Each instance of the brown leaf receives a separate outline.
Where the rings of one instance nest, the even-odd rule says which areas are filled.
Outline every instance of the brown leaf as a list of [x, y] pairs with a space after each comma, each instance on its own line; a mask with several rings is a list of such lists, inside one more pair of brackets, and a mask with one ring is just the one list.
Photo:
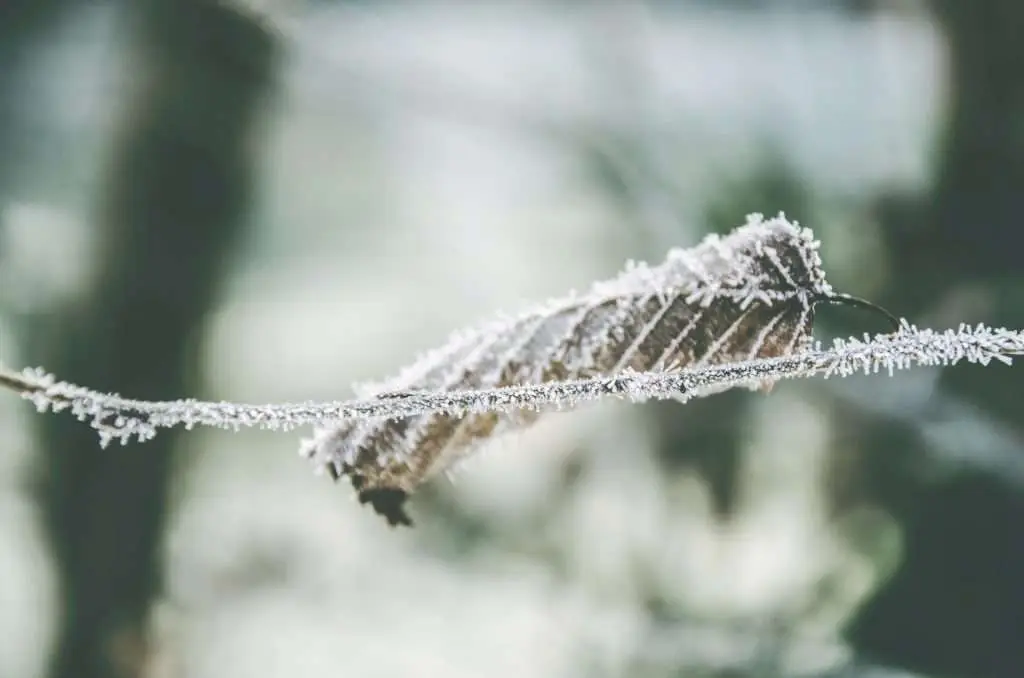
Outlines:
[[[725, 237], [710, 236], [691, 250], [673, 250], [659, 267], [631, 266], [615, 280], [594, 285], [588, 294], [551, 302], [510, 320], [501, 320], [453, 339], [447, 346], [421, 359], [395, 379], [372, 389], [380, 397], [401, 397], [408, 392], [466, 390], [536, 383], [637, 371], [678, 369], [790, 354], [809, 341], [815, 303], [835, 298], [825, 278], [812, 234], [780, 218], [767, 221], [755, 218]], [[348, 475], [362, 503], [368, 503], [392, 524], [411, 524], [403, 503], [423, 481], [501, 432], [530, 425], [539, 415], [535, 412], [463, 414], [427, 414], [397, 420], [344, 423], [319, 431], [310, 455], [337, 477]], [[767, 393], [772, 383], [751, 384]]]

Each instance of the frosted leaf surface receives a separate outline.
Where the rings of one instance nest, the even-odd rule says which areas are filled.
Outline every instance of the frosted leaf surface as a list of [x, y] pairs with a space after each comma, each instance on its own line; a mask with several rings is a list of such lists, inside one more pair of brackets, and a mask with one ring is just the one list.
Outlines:
[[[448, 344], [390, 380], [364, 390], [364, 394], [467, 391], [560, 382], [686, 366], [719, 364], [752, 358], [785, 355], [808, 340], [815, 301], [831, 295], [812, 234], [780, 217], [769, 220], [753, 214], [746, 224], [723, 238], [714, 234], [692, 249], [674, 249], [659, 266], [632, 261], [613, 279], [596, 283], [586, 292], [548, 301], [511, 318], [505, 317], [453, 337]], [[392, 507], [397, 494], [408, 495], [424, 480], [502, 432], [531, 424], [537, 417], [532, 408], [509, 401], [497, 409], [426, 413], [371, 425], [344, 422], [320, 428], [303, 447], [304, 454], [335, 477], [348, 476], [363, 501], [371, 504], [392, 522], [407, 522], [405, 515]], [[556, 405], [571, 407], [576, 399], [569, 393]], [[379, 491], [384, 491], [386, 506], [377, 501]], [[643, 395], [619, 392], [622, 397]]]

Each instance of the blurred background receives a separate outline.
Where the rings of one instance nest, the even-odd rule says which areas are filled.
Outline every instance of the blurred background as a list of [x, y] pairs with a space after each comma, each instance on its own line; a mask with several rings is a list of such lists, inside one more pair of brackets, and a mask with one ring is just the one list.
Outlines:
[[[0, 360], [13, 367], [40, 365], [74, 382], [143, 398], [197, 397], [252, 402], [348, 398], [351, 382], [387, 376], [459, 327], [614, 275], [628, 258], [659, 262], [667, 250], [737, 226], [748, 212], [784, 213], [816, 230], [832, 285], [936, 329], [964, 322], [1024, 327], [1024, 236], [1024, 5], [1017, 0], [411, 2], [298, 0], [6, 0], [0, 4]], [[39, 417], [11, 393], [0, 404], [0, 678], [435, 676], [978, 678], [1024, 676], [1024, 373], [997, 366], [779, 384], [770, 396], [738, 390], [684, 405], [607, 403], [548, 417], [534, 429], [499, 440], [455, 475], [432, 482], [411, 503], [416, 529], [393, 530], [297, 457], [298, 434], [171, 432], [147, 443], [100, 450], [91, 430], [65, 416]], [[814, 330], [820, 339], [885, 329], [854, 309], [823, 310]]]

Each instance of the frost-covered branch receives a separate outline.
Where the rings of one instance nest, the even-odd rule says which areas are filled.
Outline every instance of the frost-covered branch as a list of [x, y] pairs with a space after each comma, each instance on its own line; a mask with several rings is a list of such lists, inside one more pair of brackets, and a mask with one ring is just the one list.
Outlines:
[[63, 382], [37, 368], [15, 373], [0, 368], [0, 385], [18, 392], [42, 411], [67, 411], [96, 428], [104, 445], [115, 439], [125, 443], [134, 438], [147, 441], [161, 428], [207, 426], [235, 429], [256, 426], [267, 429], [290, 430], [299, 426], [347, 420], [398, 419], [418, 414], [443, 413], [454, 415], [499, 411], [563, 409], [612, 396], [639, 402], [650, 398], [686, 400], [737, 386], [755, 386], [788, 378], [843, 377], [858, 373], [888, 372], [918, 366], [952, 365], [963, 361], [985, 365], [994, 360], [1010, 365], [1012, 356], [1024, 353], [1024, 332], [979, 326], [942, 331], [920, 329], [903, 320], [899, 332], [856, 339], [837, 340], [829, 347], [818, 346], [786, 356], [751, 360], [691, 369], [622, 373], [618, 375], [499, 388], [437, 392], [394, 392], [368, 399], [332, 402], [256, 405], [190, 400], [157, 402], [128, 399]]

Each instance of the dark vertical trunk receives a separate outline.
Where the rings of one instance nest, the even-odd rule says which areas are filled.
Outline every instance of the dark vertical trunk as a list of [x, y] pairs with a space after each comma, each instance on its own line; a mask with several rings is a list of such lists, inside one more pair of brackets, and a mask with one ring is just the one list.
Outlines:
[[[1016, 0], [934, 0], [933, 6], [948, 40], [951, 74], [951, 96], [947, 128], [931, 202], [920, 210], [888, 214], [886, 226], [895, 267], [886, 305], [899, 314], [945, 324], [964, 320], [1016, 327], [1024, 326], [1024, 306], [1020, 302], [1024, 281], [1019, 254], [1024, 244], [1024, 45], [1024, 4]], [[938, 487], [918, 492], [916, 501], [908, 501], [910, 480], [894, 481], [906, 468], [906, 460], [926, 457], [925, 442], [886, 427], [872, 425], [870, 435], [853, 429], [845, 432], [859, 441], [872, 491], [903, 519], [907, 535], [904, 563], [890, 582], [865, 606], [850, 630], [856, 646], [889, 662], [940, 675], [1008, 678], [1024, 675], [1024, 645], [1020, 643], [1024, 608], [1024, 528], [1020, 521], [1024, 490], [994, 476], [961, 476]], [[1024, 436], [1021, 415], [1024, 375], [1018, 370], [957, 368], [943, 375], [943, 390], [996, 415]], [[980, 303], [956, 299], [969, 289]]]
[[4, 0], [0, 5], [0, 213], [4, 208], [24, 157], [26, 122], [21, 100], [28, 84], [25, 80], [26, 68], [46, 32], [74, 0]]
[[[98, 227], [103, 230], [102, 271], [88, 302], [65, 317], [41, 350], [39, 362], [80, 383], [151, 399], [182, 397], [194, 382], [193, 348], [204, 317], [214, 302], [231, 250], [245, 227], [253, 179], [248, 149], [261, 98], [269, 90], [275, 48], [267, 32], [223, 3], [210, 0], [151, 0], [129, 6], [138, 35], [136, 85], [103, 196]], [[63, 611], [50, 675], [54, 678], [110, 678], [141, 675], [148, 657], [146, 615], [161, 586], [160, 548], [176, 436], [171, 432], [139, 447], [99, 449], [94, 432], [76, 421], [60, 417], [44, 419], [41, 440], [47, 472], [42, 499], [62, 590]]]

